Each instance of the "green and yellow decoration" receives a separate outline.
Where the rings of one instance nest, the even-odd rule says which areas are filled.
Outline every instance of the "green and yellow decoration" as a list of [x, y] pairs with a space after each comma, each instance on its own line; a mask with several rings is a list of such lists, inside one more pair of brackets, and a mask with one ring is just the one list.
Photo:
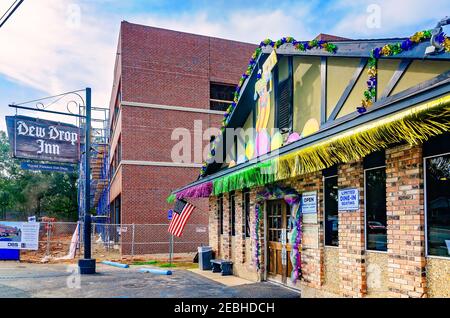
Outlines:
[[[417, 32], [412, 36], [401, 42], [393, 44], [387, 44], [381, 47], [374, 48], [371, 52], [368, 63], [368, 75], [367, 88], [364, 93], [364, 97], [362, 101], [361, 106], [357, 107], [357, 111], [361, 114], [366, 112], [369, 107], [375, 102], [377, 94], [377, 62], [380, 58], [385, 57], [394, 56], [406, 51], [410, 50], [418, 44], [431, 39], [432, 35], [432, 30], [425, 30], [423, 31]], [[436, 38], [437, 43], [443, 46], [445, 52], [450, 52], [450, 40], [442, 31]]]

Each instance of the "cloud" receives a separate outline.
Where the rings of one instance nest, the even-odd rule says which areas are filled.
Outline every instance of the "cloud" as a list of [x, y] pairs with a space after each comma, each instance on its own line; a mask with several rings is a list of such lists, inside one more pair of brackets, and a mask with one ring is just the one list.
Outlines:
[[132, 22], [169, 29], [191, 33], [228, 39], [252, 43], [258, 43], [266, 38], [278, 39], [284, 36], [292, 36], [307, 40], [318, 34], [310, 31], [307, 27], [307, 18], [312, 9], [307, 5], [303, 4], [300, 9], [296, 10], [296, 6], [292, 7], [290, 11], [283, 8], [272, 8], [251, 10], [239, 9], [231, 10], [225, 14], [217, 16], [213, 12], [204, 10], [195, 12], [184, 13], [170, 16], [165, 16], [146, 14], [133, 16]]
[[9, 79], [29, 86], [50, 95], [90, 86], [93, 88], [93, 96], [95, 105], [107, 107], [112, 84], [114, 59], [119, 26], [117, 21], [110, 21], [106, 19], [96, 19], [95, 9], [87, 4], [77, 5], [74, 1], [64, 0], [40, 0], [38, 1], [26, 1], [16, 12], [13, 17], [0, 31], [0, 42], [2, 46], [0, 53], [0, 73]]
[[[408, 36], [417, 31], [427, 28], [433, 28], [439, 20], [443, 18], [450, 10], [450, 2], [447, 0], [436, 0], [426, 6], [423, 0], [380, 0], [376, 1], [368, 0], [362, 1], [336, 0], [328, 9], [330, 14], [338, 12], [344, 14], [339, 22], [332, 28], [333, 32], [340, 34], [344, 34], [358, 38], [365, 37], [375, 38], [378, 37], [401, 37]], [[372, 27], [366, 21], [379, 10], [379, 28]]]

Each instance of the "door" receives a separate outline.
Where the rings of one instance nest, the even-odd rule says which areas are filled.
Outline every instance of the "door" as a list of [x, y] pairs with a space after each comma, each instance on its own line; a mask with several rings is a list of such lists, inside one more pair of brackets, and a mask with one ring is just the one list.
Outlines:
[[289, 231], [289, 221], [290, 213], [287, 205], [284, 200], [277, 200], [273, 201], [267, 201], [267, 219], [268, 233], [267, 231], [268, 239], [267, 251], [268, 259], [268, 278], [271, 278], [283, 283], [287, 283], [287, 278], [292, 270], [292, 266], [290, 260], [291, 244], [288, 244], [287, 238]]

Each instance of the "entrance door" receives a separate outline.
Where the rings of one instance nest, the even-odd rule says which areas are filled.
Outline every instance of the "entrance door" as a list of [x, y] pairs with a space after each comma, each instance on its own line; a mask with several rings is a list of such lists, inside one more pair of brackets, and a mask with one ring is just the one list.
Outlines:
[[289, 221], [290, 213], [287, 205], [284, 200], [277, 200], [275, 201], [267, 201], [267, 222], [268, 230], [267, 234], [268, 240], [268, 277], [274, 279], [283, 283], [287, 283], [287, 278], [292, 270], [292, 266], [290, 259], [291, 246], [286, 239], [289, 232]]

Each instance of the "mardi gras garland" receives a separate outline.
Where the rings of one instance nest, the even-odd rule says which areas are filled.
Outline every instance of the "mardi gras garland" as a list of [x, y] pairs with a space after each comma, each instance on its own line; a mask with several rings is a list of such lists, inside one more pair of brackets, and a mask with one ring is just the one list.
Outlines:
[[290, 220], [292, 226], [292, 230], [290, 234], [290, 241], [292, 245], [292, 250], [290, 256], [292, 266], [291, 281], [295, 283], [301, 275], [301, 255], [300, 251], [301, 247], [302, 229], [302, 220], [300, 204], [301, 200], [300, 201], [301, 195], [295, 190], [288, 187], [270, 186], [272, 187], [266, 187], [261, 191], [257, 193], [255, 208], [255, 231], [253, 236], [255, 244], [254, 259], [254, 263], [257, 270], [261, 270], [260, 262], [261, 250], [260, 237], [259, 235], [261, 219], [262, 221], [261, 205], [268, 200], [275, 199], [284, 199], [290, 208]]
[[[285, 44], [292, 44], [294, 48], [302, 52], [314, 49], [321, 49], [330, 53], [335, 53], [337, 50], [337, 46], [322, 40], [302, 41], [298, 41], [291, 37], [283, 37], [283, 38], [275, 42], [270, 39], [266, 39], [260, 43], [252, 55], [246, 70], [242, 75], [236, 88], [233, 101], [226, 111], [223, 119], [219, 135], [214, 141], [211, 147], [210, 152], [207, 157], [207, 161], [203, 163], [200, 174], [201, 178], [205, 175], [208, 161], [215, 156], [216, 145], [220, 142], [220, 138], [229, 122], [232, 113], [238, 103], [242, 87], [247, 78], [249, 78], [257, 64], [257, 61], [262, 52], [262, 49], [269, 46], [276, 49]], [[257, 75], [258, 80], [261, 76], [260, 72]]]
[[[375, 101], [377, 93], [377, 61], [382, 57], [394, 56], [403, 52], [410, 50], [415, 46], [420, 43], [430, 39], [432, 36], [432, 30], [426, 30], [424, 31], [416, 32], [414, 35], [400, 43], [390, 44], [384, 45], [386, 46], [374, 48], [371, 52], [368, 63], [368, 73], [367, 90], [364, 91], [364, 96], [361, 106], [357, 107], [357, 111], [361, 114], [366, 112], [368, 107], [370, 107]], [[436, 42], [444, 47], [445, 52], [450, 52], [450, 40], [442, 31], [436, 38]]]

